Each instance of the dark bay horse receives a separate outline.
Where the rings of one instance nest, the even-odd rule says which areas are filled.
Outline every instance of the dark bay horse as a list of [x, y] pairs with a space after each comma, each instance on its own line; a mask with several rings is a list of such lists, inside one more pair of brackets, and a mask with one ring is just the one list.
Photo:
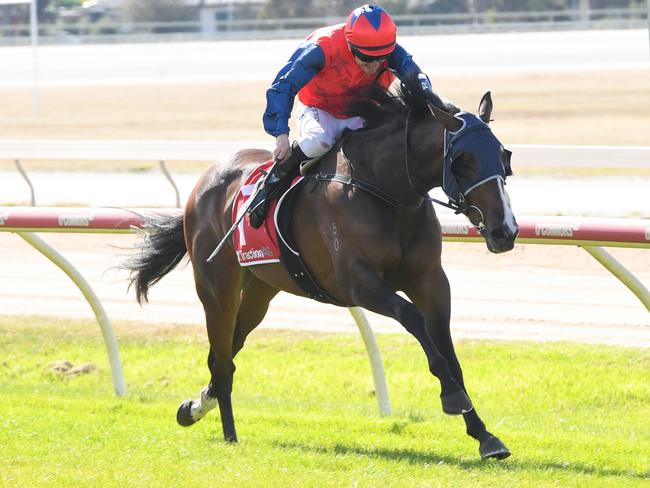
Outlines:
[[[441, 263], [441, 227], [427, 192], [442, 185], [451, 202], [479, 228], [490, 251], [497, 253], [512, 250], [518, 229], [504, 190], [504, 179], [510, 172], [509, 152], [502, 147], [487, 125], [493, 106], [488, 92], [481, 101], [478, 116], [459, 110], [430, 93], [425, 94], [416, 81], [403, 81], [400, 96], [377, 98], [356, 107], [368, 124], [366, 128], [350, 133], [317, 163], [319, 175], [340, 175], [336, 178], [307, 177], [292, 212], [291, 228], [294, 240], [308, 269], [324, 291], [341, 305], [358, 306], [394, 319], [416, 338], [427, 357], [430, 372], [440, 381], [443, 412], [464, 417], [468, 434], [479, 441], [480, 457], [503, 459], [511, 454], [504, 444], [487, 430], [468, 397], [450, 333], [450, 287]], [[149, 222], [140, 253], [126, 262], [140, 303], [147, 300], [148, 289], [176, 266], [188, 253], [193, 267], [196, 289], [204, 308], [210, 346], [208, 360], [211, 380], [198, 399], [182, 402], [177, 414], [178, 423], [187, 426], [197, 422], [218, 404], [225, 440], [237, 441], [231, 401], [235, 355], [241, 350], [248, 335], [263, 320], [270, 302], [280, 290], [305, 296], [280, 263], [241, 267], [230, 241], [210, 263], [207, 259], [230, 228], [233, 199], [246, 176], [259, 164], [271, 158], [269, 151], [250, 149], [237, 152], [227, 163], [211, 166], [196, 184], [182, 217], [163, 217]], [[402, 290], [409, 300], [396, 293]]]

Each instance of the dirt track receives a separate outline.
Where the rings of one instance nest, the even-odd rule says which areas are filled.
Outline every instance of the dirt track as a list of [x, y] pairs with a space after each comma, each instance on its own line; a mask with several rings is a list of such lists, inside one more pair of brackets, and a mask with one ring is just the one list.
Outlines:
[[[74, 70], [51, 73], [52, 86], [47, 86], [48, 75], [42, 73], [42, 113], [31, 114], [32, 95], [29, 60], [23, 48], [1, 50], [7, 75], [0, 92], [5, 103], [0, 118], [4, 138], [187, 140], [264, 139], [259, 120], [264, 101], [264, 90], [281, 62], [263, 53], [261, 59], [270, 70], [262, 76], [243, 78], [256, 63], [234, 53], [235, 67], [225, 71], [220, 64], [215, 77], [206, 77], [214, 61], [222, 62], [219, 50], [231, 44], [176, 46], [179, 56], [169, 56], [171, 45], [99, 47], [114, 54], [112, 60], [129, 61], [121, 69], [92, 49], [49, 49], [41, 53], [44, 64], [50, 55], [63, 54], [67, 63], [51, 62], [49, 66], [61, 68], [72, 64]], [[648, 80], [646, 31], [533, 34], [522, 36], [532, 43], [514, 42], [510, 35], [469, 38], [470, 53], [449, 49], [451, 64], [440, 63], [441, 49], [430, 49], [429, 43], [445, 46], [443, 37], [427, 41], [419, 48], [413, 43], [414, 55], [431, 74], [437, 91], [471, 110], [487, 88], [495, 93], [495, 130], [504, 142], [528, 144], [648, 145]], [[492, 256], [480, 245], [446, 244], [443, 257], [452, 287], [453, 334], [457, 337], [550, 340], [571, 340], [647, 347], [650, 343], [650, 316], [634, 295], [580, 248], [522, 245], [506, 255]], [[125, 275], [106, 270], [119, 262], [119, 253], [108, 244], [128, 245], [134, 237], [67, 235], [45, 235], [45, 239], [65, 255], [91, 283], [113, 320], [202, 324], [203, 318], [189, 269], [175, 271], [152, 290], [151, 304], [142, 310], [126, 292]], [[57, 315], [91, 318], [90, 308], [66, 276], [16, 236], [0, 233], [0, 313]], [[282, 294], [274, 301], [263, 326], [353, 331], [355, 327], [347, 311]], [[563, 213], [577, 213], [565, 203], [587, 205], [590, 216], [606, 210], [614, 215], [648, 215], [645, 200], [631, 208], [613, 208], [648, 194], [645, 188], [628, 192], [623, 198], [610, 198], [599, 192], [594, 200], [576, 197], [573, 183], [566, 192], [566, 178], [556, 176], [543, 190], [550, 190]], [[610, 250], [648, 286], [650, 280], [650, 262], [647, 251]], [[379, 331], [399, 331], [401, 327], [386, 318], [370, 315], [371, 324]], [[593, 42], [566, 42], [566, 36], [605, 38], [604, 47], [595, 50]], [[283, 46], [263, 43], [283, 60], [295, 45], [294, 40]], [[609, 40], [640, 36], [628, 50]], [[67, 186], [64, 195], [53, 200], [59, 205], [77, 201]], [[21, 193], [6, 202], [26, 198], [23, 181], [8, 182]], [[96, 65], [85, 64], [81, 74], [77, 51], [83, 51]], [[476, 51], [476, 40], [502, 43]], [[75, 80], [75, 84], [56, 86], [63, 76]], [[479, 61], [489, 63], [492, 68], [482, 74]], [[467, 56], [474, 52], [480, 58], [469, 64]], [[455, 35], [448, 44], [460, 42], [464, 37]], [[167, 199], [169, 187], [158, 192]], [[77, 86], [81, 76], [89, 86]], [[544, 208], [550, 214], [559, 213], [556, 208]], [[100, 87], [87, 79], [101, 79]], [[111, 198], [110, 205], [125, 202]], [[466, 67], [477, 71], [469, 77]], [[504, 56], [495, 62], [494, 53]], [[98, 67], [110, 73], [92, 71]]]
[[[452, 330], [456, 338], [483, 338], [550, 341], [565, 340], [642, 347], [650, 347], [650, 316], [641, 303], [615, 278], [581, 249], [568, 246], [521, 245], [509, 254], [493, 256], [482, 245], [445, 243], [443, 257], [452, 288]], [[112, 321], [140, 321], [154, 323], [203, 324], [202, 308], [195, 295], [190, 267], [175, 270], [151, 290], [151, 304], [141, 308], [136, 304], [132, 294], [126, 295], [126, 274], [112, 269], [126, 252], [111, 246], [126, 247], [134, 241], [134, 236], [51, 235], [42, 236], [75, 265], [89, 281], [102, 301]], [[6, 315], [29, 314], [92, 318], [92, 311], [72, 282], [57, 268], [14, 234], [0, 234], [0, 310]], [[356, 330], [348, 311], [281, 293], [274, 301], [262, 327], [307, 329], [350, 332]], [[643, 283], [650, 281], [650, 263], [644, 250], [614, 249], [610, 252], [632, 270]], [[369, 313], [370, 321], [376, 332], [401, 332], [401, 326], [389, 319]]]

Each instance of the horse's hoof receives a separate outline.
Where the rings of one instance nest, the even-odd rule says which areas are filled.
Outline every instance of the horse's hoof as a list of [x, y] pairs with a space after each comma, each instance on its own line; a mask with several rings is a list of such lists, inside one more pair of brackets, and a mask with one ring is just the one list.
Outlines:
[[487, 439], [480, 443], [479, 450], [480, 455], [482, 460], [489, 459], [493, 459], [502, 460], [510, 456], [512, 454], [508, 449], [498, 438], [491, 434]]
[[460, 415], [468, 412], [472, 410], [473, 406], [468, 396], [462, 389], [456, 392], [445, 396], [441, 396], [441, 399], [443, 412], [449, 415]]
[[186, 427], [192, 425], [197, 421], [192, 418], [191, 412], [191, 408], [193, 401], [191, 400], [187, 400], [182, 402], [178, 409], [176, 418], [179, 425]]

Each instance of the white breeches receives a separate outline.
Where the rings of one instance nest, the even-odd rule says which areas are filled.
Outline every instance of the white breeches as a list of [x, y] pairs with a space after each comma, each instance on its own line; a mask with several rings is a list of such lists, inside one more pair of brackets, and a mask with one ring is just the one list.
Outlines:
[[296, 140], [304, 154], [312, 158], [320, 157], [326, 153], [330, 148], [340, 137], [345, 129], [350, 129], [355, 130], [364, 127], [364, 120], [360, 117], [354, 117], [343, 119], [337, 118], [320, 108], [306, 106], [296, 100], [296, 114], [298, 130], [298, 136]]

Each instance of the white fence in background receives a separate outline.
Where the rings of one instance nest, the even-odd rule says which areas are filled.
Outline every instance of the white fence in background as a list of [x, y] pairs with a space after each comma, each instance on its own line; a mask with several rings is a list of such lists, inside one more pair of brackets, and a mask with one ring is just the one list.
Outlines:
[[[41, 42], [45, 44], [118, 43], [171, 41], [300, 38], [319, 27], [344, 22], [346, 17], [320, 17], [265, 19], [218, 19], [213, 16], [205, 15], [202, 19], [178, 22], [122, 22], [103, 19], [98, 23], [85, 20], [75, 23], [66, 22], [42, 23], [39, 28]], [[605, 29], [645, 28], [648, 9], [642, 6], [624, 8], [586, 9], [503, 12], [488, 12], [400, 15], [393, 15], [401, 35], [527, 31], [558, 30]], [[29, 25], [0, 25], [0, 36], [6, 44], [24, 44], [29, 42]]]
[[[77, 140], [0, 140], [0, 160], [12, 161], [24, 179], [29, 188], [31, 206], [37, 205], [37, 191], [28, 174], [28, 166], [22, 164], [31, 161], [107, 161], [158, 162], [163, 173], [174, 191], [176, 207], [181, 207], [180, 195], [177, 184], [166, 166], [166, 162], [207, 162], [224, 161], [229, 155], [243, 148], [257, 148], [272, 149], [272, 139], [262, 140], [220, 141], [140, 141], [106, 140], [87, 141]], [[508, 145], [515, 155], [514, 167], [536, 166], [541, 168], [548, 167], [638, 169], [650, 168], [650, 147], [640, 147], [553, 145]]]
[[[110, 322], [98, 298], [82, 275], [62, 256], [35, 234], [39, 232], [128, 233], [141, 225], [141, 219], [125, 210], [80, 208], [42, 208], [0, 207], [0, 232], [15, 232], [62, 269], [75, 283], [91, 305], [102, 329], [110, 360], [115, 391], [119, 395], [124, 395], [126, 390], [117, 344]], [[189, 142], [185, 141], [58, 141], [0, 140], [0, 160], [12, 160], [30, 186], [32, 204], [36, 204], [36, 192], [22, 163], [29, 160], [50, 161], [158, 161], [175, 192], [177, 208], [181, 205], [178, 190], [165, 165], [165, 161], [212, 161], [220, 159], [242, 147], [269, 147], [270, 141]], [[650, 311], [650, 294], [644, 285], [628, 270], [602, 247], [629, 247], [650, 249], [650, 219], [589, 219], [574, 217], [539, 217], [535, 219], [520, 219], [520, 234], [518, 239], [520, 243], [575, 245], [583, 248], [622, 282], [636, 295], [646, 308]], [[625, 148], [570, 146], [544, 146], [548, 151], [542, 159], [539, 155], [539, 146], [511, 146], [520, 156], [516, 165], [648, 168], [650, 148], [644, 147]], [[390, 415], [390, 405], [380, 354], [368, 323], [360, 308], [350, 310], [362, 334], [372, 366], [379, 409], [382, 414]], [[441, 218], [444, 240], [463, 242], [476, 242], [483, 239], [464, 217], [445, 217]], [[580, 152], [592, 154], [588, 157], [579, 157]]]
[[[110, 321], [99, 299], [85, 279], [72, 264], [36, 234], [43, 232], [78, 233], [132, 233], [144, 223], [141, 215], [178, 215], [181, 210], [139, 209], [137, 214], [126, 209], [0, 207], [0, 232], [12, 232], [17, 234], [65, 272], [80, 290], [92, 308], [102, 331], [111, 366], [114, 388], [117, 395], [122, 396], [126, 394], [126, 389], [117, 341]], [[538, 217], [519, 220], [520, 232], [519, 242], [535, 244], [576, 245], [583, 248], [618, 278], [639, 298], [646, 308], [650, 311], [650, 293], [640, 281], [602, 247], [609, 246], [650, 249], [650, 220], [632, 219], [591, 219], [567, 217]], [[362, 335], [370, 361], [379, 410], [382, 415], [390, 415], [390, 402], [380, 353], [374, 335], [362, 309], [353, 306], [350, 311]], [[460, 242], [481, 242], [483, 238], [464, 216], [455, 216], [441, 219], [443, 239]]]

